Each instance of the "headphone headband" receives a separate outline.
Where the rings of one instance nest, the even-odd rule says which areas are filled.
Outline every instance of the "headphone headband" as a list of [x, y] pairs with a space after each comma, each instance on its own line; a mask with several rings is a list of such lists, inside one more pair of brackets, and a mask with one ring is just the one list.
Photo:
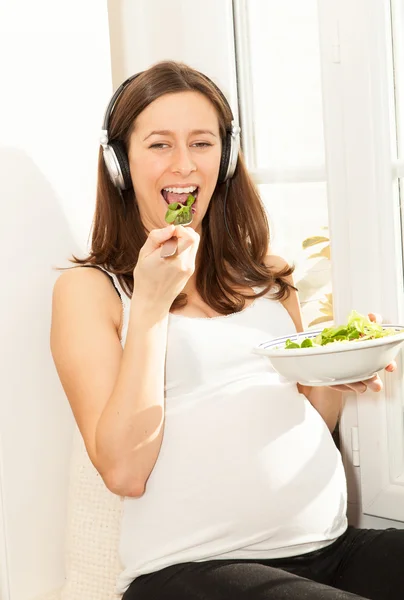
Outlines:
[[109, 138], [108, 133], [108, 129], [110, 117], [117, 100], [123, 91], [132, 80], [139, 76], [142, 72], [133, 75], [124, 81], [117, 89], [111, 98], [106, 109], [104, 116], [101, 134], [101, 145], [108, 144]]

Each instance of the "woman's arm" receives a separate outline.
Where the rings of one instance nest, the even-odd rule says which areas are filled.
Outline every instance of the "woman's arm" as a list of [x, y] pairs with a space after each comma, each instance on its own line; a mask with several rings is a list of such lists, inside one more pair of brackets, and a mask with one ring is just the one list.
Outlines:
[[[304, 386], [298, 383], [297, 386], [299, 392], [305, 395], [310, 402], [319, 413], [327, 425], [332, 433], [335, 428], [342, 409], [342, 392], [336, 390], [329, 387], [318, 387]], [[303, 327], [300, 304], [298, 294], [295, 290], [291, 289], [289, 298], [282, 302], [285, 307], [288, 311], [294, 323], [297, 332], [303, 332]], [[268, 255], [266, 264], [276, 271], [280, 271], [288, 264], [283, 258], [272, 255]], [[294, 286], [293, 278], [291, 275], [287, 281]]]
[[101, 475], [107, 487], [116, 494], [136, 497], [143, 494], [146, 481], [157, 459], [162, 439], [164, 416], [164, 367], [167, 331], [167, 315], [157, 314], [151, 306], [142, 306], [133, 299], [125, 349], [122, 350], [117, 330], [122, 309], [120, 301], [107, 277], [99, 270], [79, 268], [63, 273], [54, 287], [51, 338], [51, 349], [59, 376], [85, 443], [90, 459]]
[[[164, 378], [169, 310], [174, 300], [183, 289], [195, 269], [195, 259], [200, 236], [190, 228], [168, 226], [162, 229], [151, 231], [140, 253], [134, 272], [134, 286], [125, 349], [121, 345], [118, 333], [122, 308], [117, 296], [106, 276], [97, 269], [77, 269], [64, 273], [54, 285], [51, 337], [51, 350], [59, 375], [92, 461], [109, 489], [117, 494], [136, 497], [144, 493], [147, 480], [158, 457], [162, 440], [164, 421]], [[175, 235], [178, 239], [177, 254], [168, 260], [163, 260], [160, 255], [161, 244]]]
[[319, 413], [327, 425], [331, 433], [333, 433], [338, 421], [342, 408], [343, 393], [329, 387], [324, 387], [320, 386], [316, 387], [304, 386], [297, 384], [298, 390], [305, 395], [310, 402]]

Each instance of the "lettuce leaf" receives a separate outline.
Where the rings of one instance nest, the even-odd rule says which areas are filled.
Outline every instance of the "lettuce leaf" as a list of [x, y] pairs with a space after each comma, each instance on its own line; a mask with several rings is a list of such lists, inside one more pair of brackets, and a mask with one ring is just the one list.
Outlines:
[[325, 328], [314, 338], [306, 338], [300, 343], [288, 339], [285, 344], [284, 349], [300, 348], [322, 346], [332, 343], [340, 342], [361, 341], [379, 338], [399, 333], [392, 328], [384, 329], [380, 324], [370, 321], [368, 317], [362, 315], [356, 311], [352, 310], [345, 325], [338, 325], [334, 327]]
[[182, 204], [178, 202], [175, 202], [168, 205], [167, 210], [165, 217], [165, 221], [168, 223], [174, 223], [174, 225], [180, 225], [184, 223], [187, 224], [191, 222], [191, 207], [195, 201], [195, 197], [191, 194], [189, 194], [185, 204]]

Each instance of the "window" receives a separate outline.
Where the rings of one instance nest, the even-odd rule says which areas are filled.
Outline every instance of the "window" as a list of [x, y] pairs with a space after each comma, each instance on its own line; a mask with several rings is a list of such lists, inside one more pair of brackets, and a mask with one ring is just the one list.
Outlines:
[[[404, 323], [403, 230], [404, 145], [404, 0], [367, 0], [363, 2], [342, 2], [338, 0], [282, 0], [233, 0], [235, 23], [241, 125], [245, 135], [242, 141], [249, 169], [262, 194], [272, 225], [273, 251], [296, 263], [296, 280], [302, 302], [305, 327], [333, 314], [336, 322], [342, 322], [353, 308], [362, 313], [380, 312], [388, 323]], [[404, 438], [403, 415], [404, 387], [402, 351], [398, 372], [384, 376], [385, 390], [377, 395], [369, 392], [359, 398], [352, 394], [347, 396], [340, 426], [342, 454], [347, 474], [349, 498], [348, 518], [352, 524], [362, 527], [380, 526], [404, 521]], [[352, 460], [352, 429], [358, 427], [360, 434], [360, 465]], [[332, 273], [329, 258], [328, 237], [332, 240]], [[306, 291], [304, 283], [308, 281], [315, 290]], [[328, 281], [323, 273], [328, 265]]]
[[392, 47], [393, 51], [393, 68], [394, 85], [391, 86], [391, 96], [394, 92], [394, 104], [393, 108], [395, 117], [396, 135], [393, 139], [396, 144], [395, 153], [393, 150], [394, 164], [393, 174], [397, 179], [397, 194], [399, 198], [401, 223], [402, 243], [404, 247], [404, 231], [403, 227], [404, 219], [403, 209], [404, 179], [404, 111], [403, 107], [404, 93], [404, 4], [403, 0], [391, 0]]
[[239, 95], [243, 146], [249, 170], [258, 187], [268, 213], [271, 229], [271, 250], [297, 266], [293, 277], [299, 292], [305, 328], [333, 319], [331, 284], [330, 245], [329, 241], [322, 99], [321, 71], [317, 0], [247, 0], [234, 0]]

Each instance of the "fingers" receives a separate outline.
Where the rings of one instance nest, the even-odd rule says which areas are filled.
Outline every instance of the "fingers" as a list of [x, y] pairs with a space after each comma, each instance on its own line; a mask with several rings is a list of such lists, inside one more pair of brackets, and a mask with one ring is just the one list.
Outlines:
[[[342, 392], [354, 392], [360, 394], [364, 393], [367, 389], [368, 386], [363, 382], [355, 382], [357, 383], [352, 383], [348, 384], [331, 386], [334, 390]], [[376, 391], [381, 391], [379, 390], [373, 390]]]
[[[169, 259], [171, 260], [183, 253], [187, 249], [193, 246], [193, 254], [195, 258], [199, 243], [200, 236], [192, 228], [170, 225], [161, 229], [155, 229], [150, 232], [146, 241], [140, 252], [139, 257], [145, 258], [152, 254], [157, 250], [161, 248], [161, 257], [165, 260]], [[172, 242], [171, 247], [169, 242]]]
[[[375, 375], [373, 377], [363, 381], [348, 384], [331, 386], [334, 389], [341, 392], [348, 392], [353, 391], [359, 394], [364, 393], [368, 389], [374, 392], [380, 392], [383, 388], [383, 384], [379, 376]], [[386, 371], [391, 372], [395, 371], [397, 368], [397, 364], [394, 359], [385, 369]]]
[[378, 375], [373, 376], [373, 377], [366, 380], [342, 385], [331, 386], [335, 389], [342, 392], [346, 392], [353, 391], [359, 394], [363, 394], [368, 389], [374, 392], [380, 392], [383, 388], [383, 384], [381, 380]]
[[369, 379], [359, 383], [361, 384], [359, 385], [364, 385], [365, 387], [365, 391], [364, 389], [365, 392], [367, 387], [368, 388], [372, 391], [376, 392], [380, 392], [383, 388], [383, 384], [379, 376], [375, 374], [375, 376]]
[[174, 237], [177, 238], [178, 242], [177, 251], [173, 254], [175, 256], [180, 254], [189, 247], [195, 244], [197, 250], [200, 236], [191, 228], [187, 228], [180, 226], [168, 225], [167, 227], [160, 229], [155, 229], [150, 232], [146, 241], [141, 251], [142, 256], [145, 257], [149, 255], [162, 246], [167, 241]]
[[330, 387], [334, 390], [342, 392], [348, 392], [352, 391], [351, 388], [344, 384], [339, 385], [329, 386]]
[[370, 321], [382, 324], [383, 320], [382, 316], [380, 314], [376, 313], [369, 313], [368, 316]]
[[353, 383], [347, 384], [347, 387], [351, 390], [359, 394], [365, 393], [367, 389], [367, 385], [363, 382], [356, 382], [358, 383]]
[[390, 364], [385, 367], [385, 370], [389, 372], [392, 372], [396, 370], [397, 368], [397, 364], [395, 360], [393, 360]]
[[177, 254], [179, 254], [194, 243], [199, 241], [200, 236], [192, 228], [180, 226], [168, 225], [167, 227], [150, 231], [146, 242], [143, 247], [144, 252], [147, 256], [149, 254], [158, 248], [165, 242], [173, 237], [178, 238], [178, 249]]
[[146, 254], [148, 254], [154, 250], [160, 247], [162, 244], [173, 236], [175, 232], [175, 227], [172, 225], [168, 225], [167, 227], [160, 229], [155, 229], [150, 232], [147, 240], [143, 247]]
[[175, 229], [175, 234], [178, 239], [178, 247], [177, 254], [181, 254], [183, 252], [188, 248], [194, 245], [195, 251], [196, 252], [199, 244], [200, 236], [193, 229], [189, 227], [177, 226]]
[[364, 381], [347, 384], [354, 391], [360, 394], [364, 393], [368, 389], [374, 392], [380, 392], [383, 388], [383, 384], [379, 376], [377, 375]]
[[367, 385], [365, 383], [361, 382], [358, 382], [354, 383], [340, 385], [330, 386], [334, 390], [346, 393], [347, 392], [354, 392], [360, 394], [364, 393], [367, 389]]

